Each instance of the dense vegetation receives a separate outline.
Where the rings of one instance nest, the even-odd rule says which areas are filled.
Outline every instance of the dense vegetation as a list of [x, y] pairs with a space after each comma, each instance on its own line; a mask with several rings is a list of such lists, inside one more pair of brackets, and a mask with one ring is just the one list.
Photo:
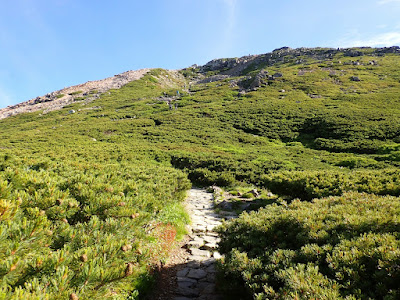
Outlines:
[[290, 204], [273, 205], [257, 212], [242, 214], [239, 219], [220, 228], [222, 234], [221, 251], [228, 254], [223, 265], [224, 273], [228, 282], [233, 282], [231, 289], [239, 281], [253, 294], [255, 299], [398, 299], [400, 295], [398, 283], [400, 279], [400, 203], [399, 199], [388, 196], [378, 196], [351, 192], [341, 196], [318, 199], [312, 202], [294, 201]]
[[[187, 220], [184, 212], [176, 207], [177, 201], [182, 200], [189, 183], [181, 173], [164, 167], [137, 162], [135, 166], [122, 164], [63, 163], [49, 160], [18, 159], [7, 156], [0, 163], [0, 233], [0, 274], [2, 278], [0, 293], [0, 299], [39, 299], [48, 298], [67, 299], [72, 293], [88, 299], [125, 298], [132, 292], [146, 282], [151, 265], [163, 260], [177, 233], [177, 228], [182, 235], [182, 225]], [[173, 223], [181, 228], [171, 227]]]
[[[250, 294], [260, 298], [340, 298], [397, 298], [399, 292], [392, 280], [397, 280], [399, 230], [396, 222], [400, 192], [400, 75], [400, 56], [392, 51], [365, 48], [340, 51], [329, 49], [279, 50], [237, 69], [225, 64], [231, 60], [223, 60], [219, 66], [210, 65], [173, 72], [157, 69], [117, 90], [111, 90], [92, 102], [82, 99], [64, 109], [44, 114], [39, 112], [14, 116], [0, 121], [0, 299], [38, 298], [63, 299], [73, 294], [82, 299], [136, 298], [143, 289], [150, 271], [159, 260], [163, 260], [176, 232], [182, 234], [186, 218], [180, 203], [191, 182], [197, 185], [217, 184], [222, 186], [253, 185], [267, 189], [279, 196], [278, 203], [223, 225], [221, 249], [226, 255], [223, 268], [225, 275], [240, 282]], [[374, 266], [379, 266], [379, 274], [366, 278]], [[290, 202], [296, 198], [307, 201], [320, 198], [311, 202]], [[374, 286], [367, 292], [364, 285]]]

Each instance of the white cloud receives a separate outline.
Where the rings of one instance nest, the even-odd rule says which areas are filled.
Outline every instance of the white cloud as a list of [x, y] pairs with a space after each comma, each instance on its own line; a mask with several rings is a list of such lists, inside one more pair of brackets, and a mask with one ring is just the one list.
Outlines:
[[227, 7], [227, 26], [226, 31], [227, 33], [231, 34], [234, 28], [236, 21], [236, 7], [237, 1], [235, 0], [223, 0]]
[[388, 32], [369, 37], [362, 38], [357, 34], [354, 36], [348, 35], [343, 39], [335, 43], [335, 46], [342, 47], [359, 47], [363, 46], [378, 47], [384, 47], [391, 46], [400, 45], [400, 32]]
[[13, 97], [4, 89], [1, 86], [0, 89], [0, 109], [3, 108], [4, 108], [10, 105], [15, 104], [15, 101], [13, 101]]
[[379, 5], [383, 5], [391, 3], [399, 3], [400, 5], [400, 0], [380, 0], [377, 2]]
[[223, 3], [225, 7], [223, 15], [225, 16], [223, 29], [222, 32], [223, 38], [221, 41], [219, 49], [222, 52], [229, 51], [229, 49], [233, 47], [234, 43], [235, 33], [236, 20], [237, 16], [236, 14], [237, 0], [222, 0], [222, 4]]

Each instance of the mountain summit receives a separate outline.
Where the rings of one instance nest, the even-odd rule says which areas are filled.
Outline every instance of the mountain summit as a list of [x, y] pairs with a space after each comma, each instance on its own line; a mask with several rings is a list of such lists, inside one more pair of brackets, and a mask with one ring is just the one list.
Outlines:
[[[343, 49], [321, 48], [302, 48], [294, 49], [287, 47], [276, 49], [269, 53], [258, 55], [251, 55], [238, 58], [215, 59], [202, 66], [195, 65], [189, 68], [183, 69], [185, 71], [195, 69], [199, 76], [197, 82], [212, 82], [231, 77], [246, 75], [249, 71], [258, 69], [261, 67], [270, 67], [284, 62], [293, 61], [297, 64], [303, 63], [305, 59], [326, 60], [332, 59], [336, 55], [341, 53], [345, 56], [350, 57], [359, 57], [367, 54], [371, 56], [382, 56], [389, 53], [396, 54], [400, 54], [400, 48], [396, 46], [384, 48], [347, 48]], [[76, 101], [91, 101], [97, 98], [103, 93], [111, 89], [117, 89], [130, 82], [139, 79], [151, 69], [143, 69], [135, 71], [129, 71], [101, 80], [93, 81], [62, 89], [30, 100], [16, 105], [9, 106], [0, 110], [0, 119], [15, 115], [20, 113], [33, 112], [41, 110], [45, 113], [51, 111], [60, 109]], [[263, 69], [249, 86], [251, 88], [255, 88], [259, 87], [263, 79], [267, 78], [272, 79], [272, 75], [267, 76]]]

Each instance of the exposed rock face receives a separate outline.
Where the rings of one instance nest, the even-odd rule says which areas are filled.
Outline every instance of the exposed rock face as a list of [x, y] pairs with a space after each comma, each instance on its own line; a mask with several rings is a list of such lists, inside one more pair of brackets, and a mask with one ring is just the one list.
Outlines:
[[353, 76], [349, 79], [352, 81], [361, 81], [359, 77], [357, 76]]
[[100, 94], [112, 89], [117, 89], [130, 82], [139, 79], [147, 73], [151, 69], [143, 69], [135, 71], [128, 71], [103, 80], [91, 81], [78, 85], [70, 87], [54, 92], [45, 95], [19, 104], [0, 109], [0, 120], [20, 113], [33, 112], [41, 110], [45, 113], [63, 108], [73, 102], [79, 97], [85, 97], [87, 102], [98, 98]]
[[227, 75], [216, 75], [214, 76], [208, 77], [197, 82], [198, 83], [209, 83], [217, 81], [223, 80], [230, 77]]
[[345, 56], [354, 57], [364, 56], [363, 52], [356, 49], [372, 49], [372, 55], [396, 54], [400, 54], [400, 47], [396, 46], [391, 47], [377, 48], [361, 47], [363, 48], [300, 48], [294, 49], [287, 47], [276, 49], [269, 53], [258, 55], [253, 55], [245, 56], [240, 58], [220, 59], [213, 60], [204, 65], [199, 67], [199, 73], [205, 73], [209, 71], [220, 72], [217, 74], [232, 76], [246, 75], [247, 71], [255, 68], [272, 66], [277, 63], [282, 63], [288, 61], [293, 61], [297, 63], [304, 63], [304, 57], [307, 57], [318, 60], [330, 59], [336, 54], [340, 52], [344, 53]]

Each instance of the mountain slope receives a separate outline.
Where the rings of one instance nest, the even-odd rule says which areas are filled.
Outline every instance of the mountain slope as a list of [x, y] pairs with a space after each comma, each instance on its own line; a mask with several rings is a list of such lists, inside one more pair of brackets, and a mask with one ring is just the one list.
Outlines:
[[[296, 198], [303, 200], [335, 196], [354, 201], [370, 197], [372, 202], [397, 201], [400, 194], [400, 97], [400, 52], [398, 47], [377, 49], [371, 48], [337, 49], [297, 49], [281, 48], [270, 53], [239, 58], [214, 60], [203, 66], [194, 66], [178, 71], [155, 69], [141, 72], [138, 79], [107, 89], [96, 98], [82, 89], [78, 98], [59, 109], [19, 114], [0, 120], [0, 171], [1, 220], [4, 234], [0, 239], [1, 273], [1, 294], [16, 299], [21, 296], [64, 298], [73, 294], [83, 298], [106, 299], [133, 297], [145, 289], [147, 275], [157, 262], [163, 259], [175, 234], [181, 233], [185, 218], [180, 203], [189, 184], [204, 185], [216, 184], [234, 190], [252, 185], [278, 196], [266, 199], [265, 203], [275, 202], [283, 211], [286, 204]], [[247, 284], [251, 293], [263, 293], [258, 282], [247, 281], [246, 271], [224, 270], [232, 279]], [[279, 210], [284, 220], [272, 220], [291, 228], [297, 224], [295, 219]], [[227, 265], [233, 268], [240, 254], [227, 251]], [[241, 242], [257, 249], [260, 239], [247, 240], [245, 235], [240, 235]], [[270, 217], [269, 207], [266, 212], [251, 216], [255, 223]], [[227, 226], [224, 250], [230, 247], [229, 233], [235, 230]], [[387, 234], [398, 234], [399, 228], [394, 224]], [[295, 272], [287, 270], [278, 281]], [[355, 231], [349, 238], [358, 238], [361, 231]], [[14, 234], [19, 227], [24, 228], [23, 234]], [[379, 225], [384, 214], [376, 213]], [[281, 288], [277, 283], [271, 295]], [[380, 211], [379, 205], [368, 209]], [[332, 288], [330, 276], [326, 287]], [[71, 94], [80, 91], [77, 86]], [[248, 222], [244, 216], [239, 222]], [[35, 258], [35, 263], [25, 257]]]
[[130, 82], [141, 78], [150, 69], [144, 69], [136, 71], [128, 71], [103, 80], [91, 81], [47, 94], [16, 105], [9, 106], [0, 110], [0, 120], [17, 114], [37, 111], [41, 110], [45, 113], [51, 111], [60, 109], [76, 101], [82, 101], [84, 98], [87, 103], [99, 97], [99, 95], [111, 89], [116, 89]]

